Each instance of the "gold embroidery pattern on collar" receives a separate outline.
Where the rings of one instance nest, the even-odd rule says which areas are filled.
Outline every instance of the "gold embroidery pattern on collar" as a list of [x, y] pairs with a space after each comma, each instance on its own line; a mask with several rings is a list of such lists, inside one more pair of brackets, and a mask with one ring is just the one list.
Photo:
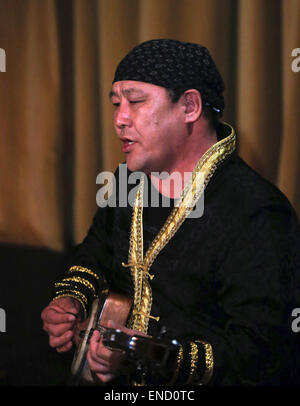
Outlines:
[[148, 328], [149, 318], [153, 318], [159, 321], [159, 317], [155, 317], [150, 315], [152, 304], [152, 292], [148, 277], [150, 268], [159, 253], [176, 233], [184, 221], [191, 212], [200, 196], [204, 191], [206, 187], [218, 166], [236, 149], [236, 137], [233, 128], [229, 126], [231, 129], [231, 134], [226, 138], [213, 145], [200, 159], [194, 170], [190, 180], [184, 189], [176, 205], [172, 211], [158, 234], [153, 241], [146, 253], [145, 258], [143, 256], [143, 194], [144, 182], [142, 181], [138, 190], [133, 211], [131, 229], [128, 264], [122, 266], [130, 266], [134, 285], [134, 300], [133, 309], [129, 325], [130, 328], [138, 330], [147, 334]]

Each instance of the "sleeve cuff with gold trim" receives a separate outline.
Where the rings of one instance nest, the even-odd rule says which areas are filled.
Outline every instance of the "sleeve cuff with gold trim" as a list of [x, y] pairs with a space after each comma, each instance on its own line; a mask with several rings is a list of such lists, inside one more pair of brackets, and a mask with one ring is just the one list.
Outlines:
[[94, 300], [97, 296], [100, 283], [101, 286], [107, 284], [104, 278], [98, 275], [93, 271], [89, 269], [82, 266], [71, 266], [66, 273], [63, 278], [59, 281], [55, 283], [55, 293], [53, 299], [57, 299], [61, 297], [66, 297], [68, 296], [78, 300], [81, 304], [84, 316], [85, 319]]
[[183, 385], [187, 384], [202, 385], [208, 384], [212, 376], [214, 363], [213, 356], [212, 346], [204, 341], [198, 340], [188, 342], [180, 346], [177, 357], [174, 375], [170, 384], [173, 385]]

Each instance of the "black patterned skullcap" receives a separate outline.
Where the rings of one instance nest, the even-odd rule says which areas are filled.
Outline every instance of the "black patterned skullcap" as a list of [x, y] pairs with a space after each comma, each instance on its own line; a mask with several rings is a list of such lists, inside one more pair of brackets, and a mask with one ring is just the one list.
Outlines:
[[207, 48], [198, 44], [169, 39], [154, 39], [140, 44], [131, 50], [118, 65], [113, 82], [128, 80], [139, 81], [161, 86], [174, 91], [178, 94], [182, 94], [185, 90], [194, 88], [200, 92], [203, 103], [209, 106], [221, 115], [224, 108], [224, 96], [223, 98], [224, 84], [222, 78]]

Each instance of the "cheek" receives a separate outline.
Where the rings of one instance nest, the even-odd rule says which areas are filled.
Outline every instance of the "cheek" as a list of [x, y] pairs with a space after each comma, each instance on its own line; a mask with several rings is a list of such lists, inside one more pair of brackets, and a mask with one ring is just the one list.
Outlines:
[[149, 146], [152, 150], [157, 150], [161, 149], [160, 146], [161, 143], [165, 149], [166, 142], [170, 142], [170, 133], [173, 134], [177, 127], [176, 119], [174, 121], [174, 115], [172, 111], [163, 107], [159, 108], [156, 106], [151, 109], [139, 110], [135, 116], [133, 121], [134, 121], [135, 130], [140, 136], [141, 141], [144, 147]]
[[148, 136], [146, 135], [157, 138], [161, 135], [164, 130], [168, 125], [166, 118], [166, 114], [161, 111], [157, 111], [156, 109], [150, 112], [148, 111], [144, 114], [141, 115], [136, 122], [136, 128], [141, 131], [143, 137]]
[[133, 120], [135, 131], [139, 134], [140, 140], [144, 145], [147, 144], [151, 144], [154, 138], [156, 138], [158, 134], [159, 122], [158, 118], [148, 112], [145, 114], [140, 114]]

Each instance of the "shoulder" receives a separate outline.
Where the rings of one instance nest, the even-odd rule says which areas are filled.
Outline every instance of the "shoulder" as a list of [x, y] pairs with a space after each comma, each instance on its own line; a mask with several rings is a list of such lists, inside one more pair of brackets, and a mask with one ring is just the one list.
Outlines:
[[296, 212], [285, 195], [274, 185], [265, 179], [249, 166], [239, 157], [235, 156], [218, 171], [212, 179], [205, 192], [204, 201], [204, 214], [203, 219], [209, 226], [209, 230], [213, 232], [214, 238], [219, 241], [221, 246], [229, 246], [239, 241], [250, 241], [253, 246], [260, 240], [261, 246], [272, 245], [273, 249], [287, 251], [296, 247], [300, 248], [300, 226]]
[[295, 211], [288, 199], [276, 186], [264, 178], [252, 168], [242, 159], [236, 155], [230, 158], [216, 173], [207, 189], [207, 197], [220, 205], [225, 205], [230, 211], [234, 211], [236, 215], [252, 215], [261, 210], [270, 209], [276, 211], [283, 211], [297, 218]]

